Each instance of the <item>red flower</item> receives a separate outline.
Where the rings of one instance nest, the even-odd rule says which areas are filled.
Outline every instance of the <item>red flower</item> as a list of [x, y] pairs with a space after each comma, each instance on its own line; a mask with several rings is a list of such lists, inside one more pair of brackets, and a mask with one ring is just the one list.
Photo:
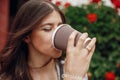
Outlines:
[[111, 0], [111, 1], [116, 8], [120, 8], [120, 0]]
[[56, 4], [58, 6], [62, 5], [61, 4], [61, 1], [57, 1]]
[[107, 72], [105, 75], [105, 80], [115, 80], [115, 74], [112, 72]]
[[87, 20], [88, 18], [89, 22], [93, 23], [94, 22], [97, 20], [97, 15], [94, 13], [89, 14], [87, 16]]
[[93, 3], [98, 3], [102, 0], [92, 0]]
[[64, 8], [68, 8], [71, 4], [68, 2], [67, 2], [64, 4]]
[[53, 0], [48, 0], [51, 1]]

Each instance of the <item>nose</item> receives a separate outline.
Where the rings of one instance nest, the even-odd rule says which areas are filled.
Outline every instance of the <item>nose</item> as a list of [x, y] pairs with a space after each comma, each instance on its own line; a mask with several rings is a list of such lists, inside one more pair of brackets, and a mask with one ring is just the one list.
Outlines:
[[56, 29], [60, 24], [57, 24], [53, 27]]

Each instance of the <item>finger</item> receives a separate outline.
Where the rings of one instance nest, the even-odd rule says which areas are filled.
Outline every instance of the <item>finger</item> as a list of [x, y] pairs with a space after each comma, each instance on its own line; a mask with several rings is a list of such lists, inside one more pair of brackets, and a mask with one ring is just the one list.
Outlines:
[[88, 33], [83, 33], [79, 39], [76, 46], [77, 47], [80, 49], [83, 48], [83, 45], [85, 41], [88, 36]]
[[73, 31], [69, 37], [68, 40], [67, 48], [72, 47], [74, 47], [74, 43], [75, 37], [76, 36], [78, 32], [77, 31]]
[[91, 51], [91, 50], [94, 46], [96, 42], [96, 38], [93, 38], [90, 42], [86, 47], [87, 50], [90, 51]]
[[91, 39], [91, 38], [88, 37], [84, 42], [84, 48], [90, 43]]
[[91, 60], [92, 57], [95, 50], [95, 46], [96, 48], [95, 44], [94, 46], [91, 50], [88, 55], [88, 59]]

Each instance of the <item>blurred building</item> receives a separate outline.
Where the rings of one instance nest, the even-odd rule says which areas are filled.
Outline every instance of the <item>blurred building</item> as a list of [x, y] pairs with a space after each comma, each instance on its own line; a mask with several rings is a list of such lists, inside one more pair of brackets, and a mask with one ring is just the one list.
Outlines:
[[18, 9], [24, 2], [29, 1], [27, 0], [0, 0], [0, 50], [4, 47], [7, 37], [8, 33], [8, 29], [9, 30], [14, 17], [15, 17], [16, 13]]

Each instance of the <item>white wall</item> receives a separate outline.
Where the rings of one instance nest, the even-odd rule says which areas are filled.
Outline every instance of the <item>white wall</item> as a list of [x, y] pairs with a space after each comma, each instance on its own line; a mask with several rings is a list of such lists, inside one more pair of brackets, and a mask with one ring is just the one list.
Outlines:
[[[78, 6], [79, 4], [79, 6], [83, 4], [89, 4], [91, 0], [52, 0], [54, 4], [56, 1], [61, 1], [62, 3], [63, 4], [67, 2], [70, 2], [72, 6]], [[114, 8], [113, 3], [112, 5], [111, 0], [101, 0], [105, 2], [103, 3], [107, 6], [112, 7]], [[118, 13], [120, 16], [120, 10], [119, 8], [119, 13]]]
[[[92, 0], [52, 0], [53, 2], [60, 1], [64, 3], [66, 2], [70, 2], [73, 6], [76, 6], [82, 4], [90, 4], [88, 3]], [[113, 6], [110, 0], [101, 0], [105, 2], [105, 5], [110, 6], [112, 6], [113, 8]]]

